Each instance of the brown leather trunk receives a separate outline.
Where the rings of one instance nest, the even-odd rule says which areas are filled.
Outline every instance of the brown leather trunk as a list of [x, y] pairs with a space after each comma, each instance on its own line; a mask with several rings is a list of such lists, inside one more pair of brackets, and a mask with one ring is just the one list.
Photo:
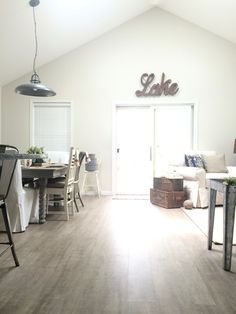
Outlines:
[[182, 207], [185, 199], [185, 192], [183, 191], [174, 191], [170, 192], [166, 191], [162, 191], [157, 189], [150, 189], [150, 200], [152, 204], [157, 205], [161, 207], [168, 208], [175, 208]]
[[169, 192], [174, 191], [183, 191], [183, 179], [181, 178], [174, 178], [158, 177], [154, 177], [153, 180], [153, 188], [156, 189]]

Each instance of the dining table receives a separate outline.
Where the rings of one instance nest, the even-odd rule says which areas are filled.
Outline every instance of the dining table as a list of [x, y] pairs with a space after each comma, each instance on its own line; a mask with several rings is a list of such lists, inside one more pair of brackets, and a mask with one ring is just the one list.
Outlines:
[[[51, 164], [43, 163], [40, 165], [35, 166], [32, 163], [31, 166], [22, 166], [22, 178], [32, 179], [36, 178], [38, 179], [39, 195], [39, 223], [43, 224], [46, 220], [46, 189], [47, 183], [49, 178], [54, 178], [62, 176], [66, 174], [67, 169], [67, 165], [63, 164]], [[16, 153], [12, 153], [0, 152], [0, 161], [7, 159], [34, 160], [46, 157], [42, 154]]]
[[46, 188], [48, 180], [47, 179], [60, 177], [66, 174], [67, 169], [67, 165], [63, 164], [47, 164], [43, 165], [43, 164], [40, 166], [22, 166], [22, 178], [30, 179], [38, 179], [37, 184], [39, 188], [39, 223], [41, 224], [45, 223], [46, 219]]

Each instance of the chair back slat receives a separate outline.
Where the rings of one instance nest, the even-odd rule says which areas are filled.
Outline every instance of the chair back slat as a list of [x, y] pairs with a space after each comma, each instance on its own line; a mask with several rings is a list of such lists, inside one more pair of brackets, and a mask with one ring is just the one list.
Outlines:
[[75, 174], [76, 170], [76, 166], [75, 163], [76, 157], [75, 153], [76, 153], [75, 149], [72, 147], [71, 146], [70, 150], [68, 166], [67, 171], [66, 178], [66, 182], [65, 184], [66, 186], [71, 185], [74, 183]]
[[76, 168], [75, 177], [75, 181], [76, 183], [79, 179], [79, 178], [80, 171], [84, 158], [89, 156], [88, 155], [87, 153], [82, 151], [80, 153], [77, 149], [76, 152]]
[[84, 204], [81, 197], [80, 192], [79, 184], [80, 178], [79, 179], [80, 174], [80, 170], [84, 159], [85, 157], [88, 158], [88, 154], [87, 153], [82, 151], [80, 153], [78, 149], [76, 149], [76, 160], [75, 165], [76, 163], [76, 169], [74, 183], [74, 202], [77, 210], [79, 213], [79, 209], [78, 206], [76, 202], [76, 199], [79, 199], [81, 203], [81, 204], [84, 208]]

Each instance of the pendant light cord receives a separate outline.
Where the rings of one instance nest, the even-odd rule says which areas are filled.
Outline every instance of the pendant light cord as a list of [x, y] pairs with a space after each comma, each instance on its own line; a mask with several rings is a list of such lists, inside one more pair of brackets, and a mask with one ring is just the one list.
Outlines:
[[35, 44], [35, 52], [33, 62], [33, 73], [30, 80], [30, 84], [22, 84], [18, 86], [15, 88], [15, 92], [22, 95], [28, 96], [45, 97], [54, 96], [57, 94], [53, 90], [42, 84], [41, 83], [38, 75], [35, 68], [36, 66], [36, 61], [38, 53], [38, 46], [37, 29], [36, 16], [35, 11], [35, 7], [39, 5], [40, 1], [41, 0], [29, 0], [29, 4], [33, 9], [34, 34]]
[[35, 53], [33, 63], [33, 70], [34, 74], [36, 74], [35, 65], [36, 64], [36, 60], [38, 53], [38, 45], [37, 30], [36, 18], [35, 13], [35, 9], [33, 6], [33, 15], [34, 25], [34, 29], [35, 45]]

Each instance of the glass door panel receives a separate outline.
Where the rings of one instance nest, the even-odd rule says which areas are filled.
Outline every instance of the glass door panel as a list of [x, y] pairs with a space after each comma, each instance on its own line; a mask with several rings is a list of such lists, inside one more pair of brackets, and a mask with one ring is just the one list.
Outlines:
[[148, 107], [117, 107], [116, 116], [116, 194], [145, 195], [149, 195], [149, 190], [152, 184], [153, 170], [152, 157], [153, 127], [152, 123], [153, 119], [153, 111]]
[[168, 169], [168, 165], [177, 163], [183, 160], [184, 152], [193, 149], [193, 106], [189, 105], [158, 105], [155, 109], [155, 167], [154, 172], [155, 176], [164, 175]]

